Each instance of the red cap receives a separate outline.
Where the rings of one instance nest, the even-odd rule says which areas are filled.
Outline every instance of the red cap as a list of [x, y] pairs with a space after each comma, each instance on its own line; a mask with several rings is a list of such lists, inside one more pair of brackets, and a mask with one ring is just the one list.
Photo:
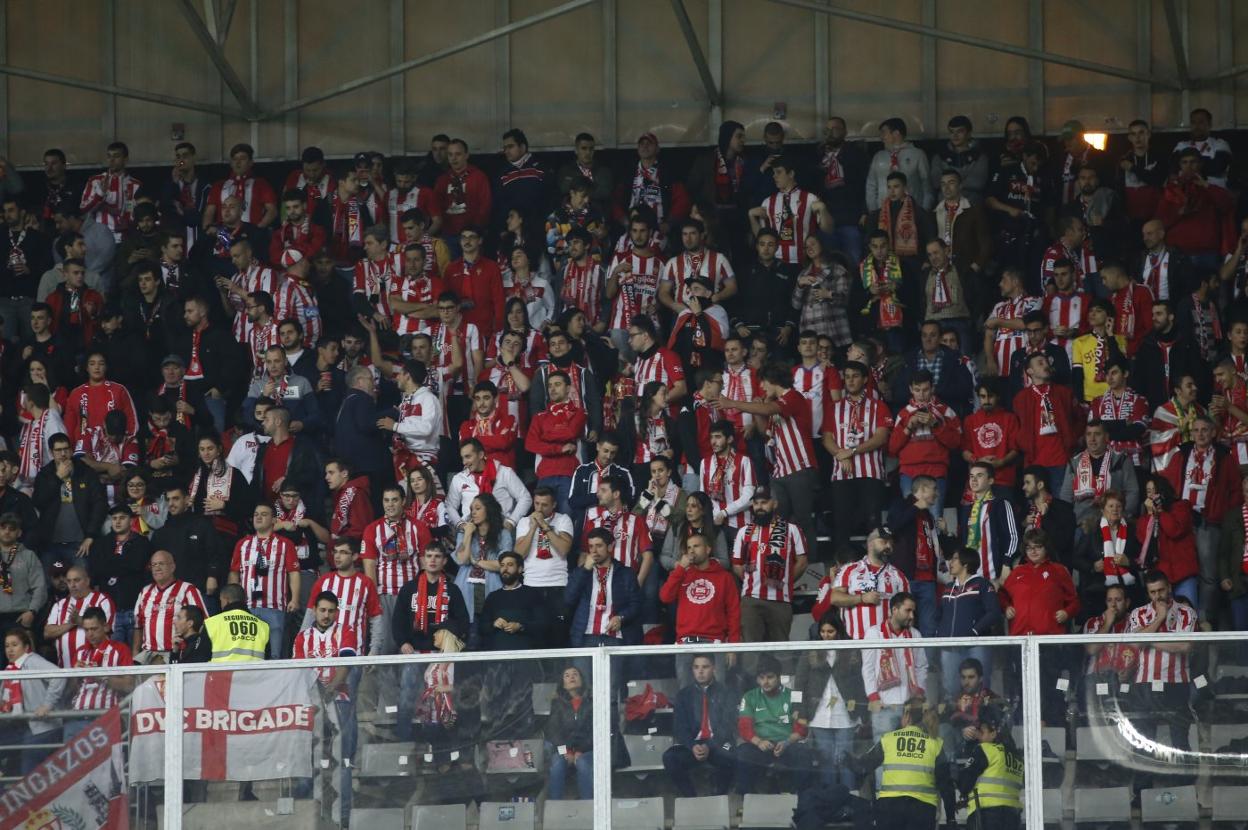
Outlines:
[[298, 263], [304, 259], [302, 252], [294, 248], [288, 248], [282, 251], [280, 258], [280, 263], [282, 267], [289, 268]]
[[656, 146], [659, 146], [659, 141], [655, 133], [648, 131], [640, 135], [638, 139], [638, 143], [647, 140], [652, 141]]

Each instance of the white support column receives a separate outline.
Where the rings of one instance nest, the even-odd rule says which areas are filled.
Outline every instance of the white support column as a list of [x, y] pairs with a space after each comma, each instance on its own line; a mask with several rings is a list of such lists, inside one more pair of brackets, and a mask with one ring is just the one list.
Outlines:
[[[250, 0], [249, 7], [249, 82], [250, 93], [253, 99], [258, 98], [259, 82], [259, 0]], [[253, 148], [258, 148], [259, 142], [259, 122], [255, 119], [250, 119], [249, 142]], [[263, 156], [270, 156], [275, 155], [269, 151], [256, 149]]]
[[602, 0], [603, 54], [603, 135], [598, 138], [597, 144], [602, 147], [616, 148], [619, 144], [618, 125], [618, 56], [616, 39], [617, 29], [617, 0]]
[[[116, 0], [104, 0], [101, 9], [102, 20], [99, 33], [102, 39], [103, 53], [102, 82], [114, 86], [117, 80], [116, 63]], [[105, 97], [102, 118], [102, 129], [106, 137], [105, 143], [117, 140], [117, 96], [112, 94]], [[98, 159], [91, 159], [92, 166], [98, 164]]]
[[[944, 134], [937, 124], [937, 41], [933, 37], [924, 37], [921, 42], [920, 80], [922, 127], [922, 134], [929, 139]], [[922, 0], [922, 21], [924, 26], [931, 29], [937, 28], [937, 0]]]
[[[405, 155], [406, 117], [405, 72], [392, 77], [390, 83], [390, 155]], [[390, 0], [390, 64], [398, 64], [405, 60], [405, 0]]]
[[825, 123], [832, 113], [830, 67], [830, 15], [815, 13], [813, 29], [814, 43], [814, 96], [816, 122], [813, 134], [817, 141], [821, 139]]
[[[298, 0], [283, 0], [283, 103], [295, 100], [298, 96], [299, 70], [298, 30], [299, 26]], [[283, 117], [285, 154], [287, 158], [295, 158], [300, 152], [298, 137], [299, 119], [299, 111], [290, 111]]]
[[182, 666], [169, 666], [164, 669], [166, 679], [165, 691], [164, 770], [164, 828], [181, 828], [183, 805], [183, 722], [184, 682], [185, 674]]
[[[1030, 102], [1029, 119], [1031, 130], [1038, 135], [1045, 131], [1045, 106], [1044, 83], [1045, 63], [1039, 60], [1030, 60], [1028, 66], [1028, 95]], [[1028, 47], [1034, 50], [1044, 51], [1044, 0], [1029, 0], [1028, 31]]]
[[[1179, 18], [1182, 50], [1184, 55], [1190, 54], [1189, 0], [1175, 0], [1178, 2], [1177, 11]], [[1190, 126], [1188, 120], [1192, 106], [1190, 85], [1185, 84], [1180, 95], [1181, 103], [1180, 123], [1185, 126]]]
[[[1136, 0], [1135, 16], [1137, 23], [1136, 68], [1141, 74], [1152, 75], [1152, 0]], [[1136, 102], [1136, 116], [1147, 121], [1152, 125], [1153, 121], [1152, 108], [1152, 85], [1147, 83], [1138, 83], [1137, 87]]]
[[1027, 773], [1025, 781], [1026, 830], [1043, 830], [1045, 821], [1043, 810], [1043, 779], [1040, 773], [1043, 764], [1042, 745], [1043, 736], [1040, 706], [1041, 689], [1040, 668], [1040, 639], [1030, 635], [1022, 645], [1023, 733], [1024, 762]]
[[595, 827], [604, 830], [609, 830], [611, 823], [611, 736], [612, 726], [611, 719], [612, 701], [611, 656], [605, 648], [597, 648], [592, 657], [592, 688], [597, 690], [593, 696], [593, 747], [594, 805]]
[[707, 61], [715, 88], [718, 92], [717, 98], [712, 104], [708, 126], [708, 142], [714, 145], [718, 139], [718, 128], [724, 117], [722, 103], [726, 97], [723, 82], [723, 0], [709, 0], [708, 4]]

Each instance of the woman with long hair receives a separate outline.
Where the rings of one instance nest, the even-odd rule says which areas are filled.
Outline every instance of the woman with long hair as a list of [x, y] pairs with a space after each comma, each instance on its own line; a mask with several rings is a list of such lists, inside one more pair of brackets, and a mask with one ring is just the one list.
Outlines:
[[214, 434], [204, 434], [197, 442], [198, 462], [190, 483], [188, 492], [193, 510], [210, 518], [215, 529], [232, 543], [243, 531], [255, 508], [255, 496], [249, 484], [240, 471], [227, 464], [220, 438]]
[[665, 570], [670, 572], [685, 553], [687, 539], [696, 532], [711, 540], [711, 555], [726, 568], [730, 566], [730, 557], [727, 543], [721, 527], [713, 524], [714, 508], [708, 495], [700, 490], [688, 494], [685, 505], [684, 516], [671, 516], [671, 526], [665, 538], [660, 554], [660, 563]]
[[[650, 476], [650, 461], [657, 456], [667, 457], [675, 463], [680, 457], [680, 443], [677, 425], [668, 408], [668, 387], [660, 381], [651, 381], [642, 388], [640, 398], [635, 404], [630, 417], [623, 417], [620, 431], [623, 445], [627, 453], [621, 460], [626, 460], [631, 466], [632, 475], [638, 491], [646, 489]], [[624, 411], [628, 410], [629, 402], [624, 402]]]
[[[464, 597], [471, 622], [482, 609], [486, 595], [501, 588], [498, 557], [502, 552], [514, 549], [514, 534], [504, 523], [503, 510], [496, 497], [488, 493], [480, 493], [471, 503], [466, 521], [461, 524], [456, 541], [455, 560], [459, 567], [454, 580]], [[475, 626], [470, 632], [471, 639], [475, 640]]]
[[[853, 740], [860, 723], [860, 712], [866, 701], [861, 672], [861, 659], [858, 651], [851, 649], [817, 649], [807, 652], [804, 659], [799, 659], [794, 687], [803, 693], [797, 719], [807, 727], [820, 763], [821, 783], [825, 786], [839, 783], [850, 789], [856, 788], [856, 776], [841, 759], [852, 752]], [[838, 612], [834, 609], [825, 613], [818, 622], [818, 638], [823, 642], [844, 641], [850, 639]]]
[[1155, 568], [1165, 574], [1173, 588], [1174, 596], [1186, 598], [1193, 608], [1198, 607], [1198, 585], [1200, 568], [1194, 532], [1194, 513], [1187, 500], [1178, 499], [1171, 483], [1163, 476], [1154, 474], [1147, 478], [1140, 514], [1136, 521], [1135, 533], [1141, 545], [1141, 557], [1147, 567]]
[[542, 360], [546, 358], [547, 352], [545, 339], [540, 330], [531, 323], [530, 309], [521, 297], [511, 296], [505, 301], [505, 326], [491, 338], [486, 347], [486, 368], [493, 367], [501, 350], [503, 336], [508, 330], [520, 333], [524, 339], [520, 365], [531, 371]]
[[800, 313], [798, 331], [812, 330], [818, 334], [830, 337], [837, 349], [849, 346], [853, 339], [848, 314], [852, 284], [849, 270], [840, 256], [825, 250], [823, 243], [817, 235], [806, 236], [804, 244], [804, 256], [806, 263], [796, 280], [792, 296], [792, 307]]
[[[153, 531], [163, 527], [168, 517], [168, 506], [163, 493], [153, 499], [149, 494], [150, 489], [145, 472], [139, 468], [133, 468], [122, 483], [124, 493], [120, 494], [134, 515], [131, 522], [131, 531], [148, 538]], [[111, 528], [111, 518], [106, 517], [103, 532], [108, 532]]]
[[405, 512], [410, 520], [424, 524], [435, 538], [441, 538], [447, 535], [449, 522], [443, 497], [439, 492], [432, 469], [422, 464], [408, 470], [406, 477], [406, 505]]
[[[35, 356], [28, 359], [22, 373], [22, 386], [33, 384], [44, 386], [49, 389], [50, 401], [50, 408], [59, 414], [63, 414], [66, 401], [68, 397], [68, 390], [60, 383], [53, 363], [41, 357]], [[20, 408], [25, 411], [24, 402], [19, 401]]]
[[[527, 309], [526, 323], [531, 323], [533, 328], [541, 329], [554, 318], [556, 304], [554, 291], [546, 275], [534, 270], [530, 251], [521, 245], [513, 245], [507, 254], [509, 269], [503, 273], [504, 296], [510, 301], [517, 300]], [[509, 326], [514, 328], [508, 312], [507, 317]]]
[[567, 332], [571, 345], [571, 353], [573, 360], [583, 366], [587, 365], [597, 377], [606, 379], [615, 377], [618, 372], [619, 353], [607, 335], [594, 332], [583, 312], [578, 309], [568, 309], [559, 318], [558, 327]]
[[593, 722], [590, 690], [579, 668], [570, 665], [563, 671], [551, 708], [551, 712], [545, 726], [545, 747], [547, 756], [551, 759], [547, 791], [547, 800], [563, 800], [566, 788], [568, 773], [574, 769], [576, 774], [578, 795], [581, 800], [593, 799]]

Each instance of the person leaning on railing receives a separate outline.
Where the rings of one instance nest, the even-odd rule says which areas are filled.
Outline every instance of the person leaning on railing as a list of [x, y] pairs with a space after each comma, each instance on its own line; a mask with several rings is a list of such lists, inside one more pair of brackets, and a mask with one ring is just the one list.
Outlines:
[[[30, 633], [25, 628], [13, 627], [5, 633], [4, 650], [8, 663], [4, 671], [6, 679], [0, 682], [0, 740], [0, 745], [58, 744], [60, 738], [61, 720], [45, 716], [59, 706], [68, 682], [64, 676], [53, 679], [21, 680], [6, 673], [21, 671], [50, 671], [58, 669], [55, 665], [33, 652], [33, 643]], [[21, 749], [20, 773], [24, 776], [38, 766], [48, 754], [48, 749]], [[28, 719], [9, 718], [5, 716], [31, 714]]]

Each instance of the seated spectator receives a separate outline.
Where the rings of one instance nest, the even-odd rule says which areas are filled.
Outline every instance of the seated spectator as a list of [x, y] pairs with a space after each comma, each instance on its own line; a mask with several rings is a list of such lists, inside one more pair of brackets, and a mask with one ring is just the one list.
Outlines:
[[[1139, 654], [1139, 645], [1130, 643], [1106, 644], [1089, 643], [1084, 647], [1089, 657], [1086, 669], [1087, 680], [1085, 694], [1091, 694], [1097, 690], [1096, 682], [1107, 682], [1115, 691], [1120, 683], [1132, 680]], [[1132, 607], [1126, 586], [1118, 584], [1107, 587], [1105, 597], [1105, 610], [1100, 614], [1091, 616], [1084, 622], [1083, 634], [1121, 634], [1126, 632]]]
[[780, 663], [773, 655], [765, 654], [759, 658], [755, 672], [757, 687], [746, 692], [741, 700], [736, 728], [742, 740], [734, 749], [736, 768], [736, 792], [743, 794], [753, 791], [765, 769], [773, 766], [781, 772], [780, 783], [785, 790], [800, 792], [808, 786], [813, 773], [811, 751], [804, 740], [808, 731], [796, 713], [792, 698], [792, 690], [782, 684]]
[[975, 741], [979, 721], [988, 706], [1000, 700], [999, 696], [987, 687], [989, 674], [977, 658], [969, 657], [956, 663], [956, 672], [953, 676], [954, 688], [948, 695], [949, 700], [941, 704], [939, 711], [943, 721], [941, 732], [947, 743], [959, 747], [965, 742]]
[[545, 748], [550, 764], [546, 795], [548, 801], [563, 801], [569, 772], [575, 771], [578, 795], [581, 800], [593, 799], [593, 723], [591, 693], [579, 668], [569, 666], [564, 669], [545, 728]]
[[1173, 488], [1164, 477], [1153, 475], [1146, 480], [1142, 511], [1136, 523], [1135, 534], [1141, 546], [1140, 559], [1163, 573], [1173, 587], [1174, 596], [1184, 598], [1190, 606], [1197, 607], [1199, 568], [1194, 528], [1194, 518], [1191, 506], [1186, 500], [1177, 499]]
[[683, 797], [690, 798], [698, 796], [690, 773], [704, 764], [713, 770], [715, 795], [727, 795], [733, 783], [735, 767], [734, 747], [737, 729], [734, 719], [738, 704], [736, 694], [717, 679], [714, 659], [707, 655], [695, 655], [690, 662], [692, 682], [680, 689], [674, 702], [673, 743], [663, 754], [663, 766], [676, 790]]
[[[819, 766], [819, 785], [825, 788], [839, 783], [848, 789], [856, 789], [856, 777], [848, 765], [847, 758], [853, 751], [854, 740], [861, 721], [861, 708], [866, 698], [862, 685], [861, 652], [855, 649], [811, 650], [799, 658], [794, 686], [802, 695], [799, 709], [799, 722], [807, 728]], [[828, 611], [819, 620], [818, 634], [821, 641], [843, 641], [849, 639], [836, 611]]]

